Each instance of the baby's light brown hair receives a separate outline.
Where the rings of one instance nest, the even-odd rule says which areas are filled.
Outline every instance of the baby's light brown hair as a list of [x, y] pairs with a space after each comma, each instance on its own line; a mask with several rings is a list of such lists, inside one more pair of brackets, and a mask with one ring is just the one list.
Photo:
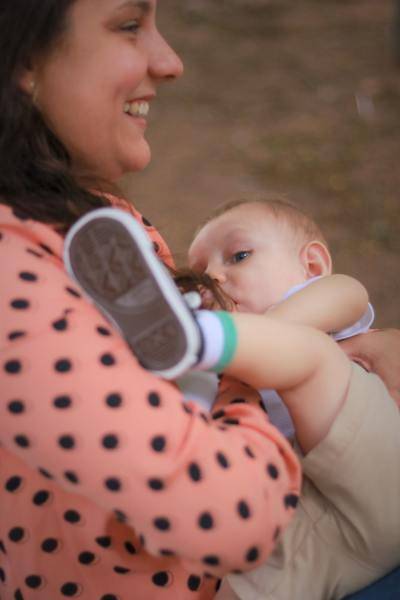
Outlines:
[[252, 199], [239, 199], [227, 202], [217, 207], [197, 229], [196, 234], [207, 224], [228, 212], [238, 207], [248, 205], [259, 205], [266, 208], [266, 215], [270, 215], [275, 220], [282, 225], [287, 227], [294, 236], [295, 240], [301, 243], [305, 243], [315, 240], [322, 242], [329, 249], [329, 245], [319, 226], [312, 217], [293, 203], [275, 194], [270, 194]]

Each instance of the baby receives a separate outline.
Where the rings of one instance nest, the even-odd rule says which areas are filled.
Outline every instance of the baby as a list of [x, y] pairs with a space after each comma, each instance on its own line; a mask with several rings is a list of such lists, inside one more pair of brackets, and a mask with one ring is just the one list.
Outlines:
[[[366, 292], [359, 282], [345, 275], [332, 275], [332, 261], [326, 240], [317, 224], [307, 215], [294, 206], [279, 199], [273, 198], [266, 201], [255, 202], [239, 201], [228, 204], [221, 208], [198, 231], [189, 249], [189, 264], [194, 271], [206, 274], [213, 279], [225, 295], [232, 301], [237, 311], [261, 314], [268, 313], [277, 317], [312, 326], [332, 334], [334, 339], [341, 340], [366, 331], [373, 322], [374, 313]], [[262, 390], [261, 395], [271, 421], [288, 438], [295, 434], [289, 413], [277, 393], [272, 390]], [[210, 380], [196, 373], [183, 378], [181, 385], [186, 395], [206, 406], [208, 399], [204, 396], [210, 388]]]
[[[216, 597], [223, 599], [316, 600], [336, 600], [374, 580], [397, 565], [400, 542], [400, 435], [400, 412], [380, 379], [350, 362], [337, 344], [320, 330], [335, 332], [355, 326], [360, 330], [369, 325], [371, 314], [362, 323], [369, 301], [363, 286], [347, 276], [330, 276], [332, 262], [323, 237], [301, 213], [281, 203], [246, 203], [226, 210], [202, 227], [190, 249], [190, 264], [197, 271], [210, 273], [237, 307], [234, 312], [199, 310], [192, 316], [169, 275], [156, 258], [151, 245], [138, 223], [130, 216], [108, 208], [92, 212], [76, 223], [66, 238], [65, 259], [69, 272], [123, 335], [144, 367], [172, 380], [190, 368], [216, 370], [258, 389], [268, 387], [277, 390], [291, 417], [294, 426], [304, 477], [299, 503], [296, 491], [283, 499], [288, 510], [297, 506], [297, 512], [285, 531], [275, 531], [275, 549], [269, 557], [258, 548], [272, 549], [273, 541], [264, 539], [262, 531], [253, 531], [259, 542], [245, 558], [256, 568], [245, 574], [228, 575]], [[249, 420], [247, 404], [254, 401], [248, 387], [241, 397], [222, 394], [212, 412], [213, 423], [203, 414], [209, 426], [224, 430], [237, 426], [245, 436], [244, 424], [256, 433], [260, 424], [259, 415]], [[251, 460], [261, 460], [259, 445], [244, 445], [239, 435], [236, 442]], [[285, 473], [265, 459], [265, 476], [279, 482]], [[106, 240], [112, 247], [113, 264], [99, 259]], [[246, 503], [240, 508], [242, 517], [252, 529], [252, 508]], [[272, 491], [264, 489], [262, 477], [259, 486], [248, 493], [255, 497]], [[290, 289], [319, 278], [281, 302]], [[279, 442], [283, 456], [290, 451], [283, 437]], [[223, 469], [231, 467], [224, 459]], [[212, 564], [207, 571], [214, 573]]]

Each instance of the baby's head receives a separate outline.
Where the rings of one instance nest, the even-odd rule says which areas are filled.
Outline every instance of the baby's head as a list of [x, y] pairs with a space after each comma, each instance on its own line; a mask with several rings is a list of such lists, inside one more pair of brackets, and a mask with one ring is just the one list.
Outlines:
[[292, 287], [301, 283], [314, 276], [323, 276], [331, 273], [331, 258], [326, 241], [317, 224], [309, 217], [293, 205], [280, 199], [260, 201], [240, 201], [228, 204], [217, 210], [198, 231], [189, 249], [189, 265], [194, 271], [206, 273], [218, 282], [222, 289], [235, 303], [238, 310], [243, 312], [262, 313], [281, 300], [285, 293]]

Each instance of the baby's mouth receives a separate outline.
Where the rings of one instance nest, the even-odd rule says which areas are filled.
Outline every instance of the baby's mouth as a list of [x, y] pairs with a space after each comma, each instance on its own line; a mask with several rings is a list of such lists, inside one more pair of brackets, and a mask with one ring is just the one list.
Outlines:
[[141, 100], [141, 101], [126, 102], [123, 109], [124, 113], [128, 114], [134, 117], [139, 117], [144, 118], [148, 116], [150, 105], [149, 107], [149, 102]]

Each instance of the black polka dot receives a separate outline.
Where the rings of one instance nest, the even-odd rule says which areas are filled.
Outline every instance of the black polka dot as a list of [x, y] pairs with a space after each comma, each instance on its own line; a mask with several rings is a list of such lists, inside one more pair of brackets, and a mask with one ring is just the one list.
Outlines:
[[166, 531], [170, 529], [171, 525], [169, 519], [168, 519], [164, 517], [159, 517], [155, 519], [154, 519], [153, 523], [156, 528], [161, 531]]
[[212, 515], [208, 512], [204, 512], [199, 516], [198, 520], [198, 524], [201, 529], [208, 530], [213, 528], [214, 527], [214, 523]]
[[121, 510], [119, 509], [115, 509], [114, 512], [116, 520], [121, 523], [126, 523], [128, 519], [127, 518], [126, 514]]
[[246, 403], [246, 400], [243, 398], [235, 398], [230, 401], [230, 404], [241, 404]]
[[244, 449], [244, 450], [247, 455], [248, 456], [253, 459], [255, 458], [254, 452], [252, 450], [249, 446], [245, 446]]
[[0, 566], [0, 581], [4, 583], [5, 583], [6, 579], [6, 576], [4, 571]]
[[164, 489], [164, 483], [161, 479], [155, 478], [153, 478], [148, 480], [148, 484], [151, 489], [155, 491], [159, 491]]
[[108, 434], [103, 437], [102, 442], [103, 447], [109, 450], [112, 450], [118, 447], [119, 443], [118, 437], [114, 434]]
[[25, 578], [25, 582], [28, 587], [32, 589], [36, 589], [40, 587], [42, 584], [42, 578], [38, 575], [30, 575]]
[[243, 500], [242, 500], [238, 502], [237, 509], [238, 513], [243, 519], [247, 519], [251, 516], [251, 512], [249, 507], [247, 503]]
[[17, 330], [15, 331], [13, 331], [8, 334], [8, 339], [11, 341], [18, 339], [25, 336], [26, 334], [26, 332], [25, 331]]
[[60, 332], [66, 331], [68, 327], [68, 321], [64, 317], [53, 322], [52, 325], [53, 329]]
[[25, 407], [23, 402], [19, 400], [14, 400], [9, 402], [8, 407], [9, 412], [16, 415], [17, 414], [21, 414], [25, 412]]
[[46, 503], [49, 499], [51, 495], [50, 494], [47, 490], [41, 490], [37, 492], [33, 496], [32, 500], [33, 502], [36, 506], [40, 506]]
[[73, 471], [72, 471], [69, 470], [64, 472], [64, 476], [69, 482], [73, 484], [77, 484], [79, 483], [79, 479], [76, 473]]
[[102, 600], [119, 600], [117, 596], [113, 594], [105, 594], [99, 599]]
[[75, 441], [73, 437], [73, 436], [66, 434], [64, 435], [63, 435], [58, 438], [58, 442], [59, 446], [66, 450], [74, 449], [75, 445]]
[[164, 548], [159, 550], [159, 554], [162, 556], [175, 556], [175, 552], [170, 549], [166, 549]]
[[165, 450], [166, 445], [166, 441], [165, 437], [160, 435], [161, 436], [156, 436], [152, 438], [151, 443], [153, 450], [157, 452], [161, 452]]
[[81, 298], [81, 294], [76, 290], [73, 288], [69, 286], [65, 286], [67, 287], [65, 288], [67, 292], [68, 293], [74, 297], [79, 298]]
[[60, 373], [64, 373], [69, 372], [72, 368], [72, 364], [70, 360], [65, 358], [64, 358], [57, 360], [54, 365], [55, 370]]
[[216, 582], [215, 587], [215, 591], [218, 592], [221, 586], [222, 580], [220, 579], [219, 578]]
[[203, 563], [212, 566], [218, 566], [220, 562], [218, 557], [215, 555], [207, 555], [202, 558]]
[[21, 298], [17, 298], [12, 300], [10, 304], [13, 309], [18, 310], [25, 310], [29, 308], [30, 304], [30, 302], [26, 299]]
[[196, 463], [191, 463], [188, 468], [188, 472], [189, 476], [192, 480], [192, 481], [197, 482], [201, 480], [202, 478], [202, 473], [200, 468], [198, 464]]
[[60, 591], [63, 596], [68, 597], [72, 597], [78, 593], [79, 591], [79, 585], [73, 582], [66, 582], [61, 586]]
[[259, 556], [259, 550], [256, 548], [258, 547], [251, 547], [246, 554], [246, 556], [245, 558], [247, 562], [253, 562], [257, 560]]
[[6, 550], [4, 544], [2, 540], [0, 540], [0, 551], [4, 554], [6, 554]]
[[71, 509], [64, 512], [64, 520], [71, 524], [75, 524], [80, 522], [81, 521], [81, 517], [79, 513], [75, 510]]
[[239, 425], [240, 423], [239, 419], [233, 418], [225, 418], [223, 422], [228, 425]]
[[169, 578], [168, 573], [164, 571], [162, 571], [155, 573], [152, 577], [152, 581], [155, 585], [159, 587], [163, 587], [167, 585], [169, 580]]
[[20, 590], [18, 589], [17, 589], [14, 594], [14, 600], [24, 600], [23, 596]]
[[9, 532], [8, 536], [10, 540], [11, 541], [15, 543], [22, 541], [25, 535], [25, 530], [21, 527], [13, 527]]
[[287, 494], [284, 499], [284, 503], [286, 508], [296, 508], [298, 503], [298, 496], [294, 494]]
[[119, 492], [122, 486], [121, 483], [119, 479], [114, 477], [109, 478], [105, 480], [105, 485], [108, 490], [114, 492]]
[[46, 470], [46, 469], [39, 467], [38, 471], [39, 471], [42, 476], [48, 479], [53, 479], [53, 475]]
[[19, 278], [24, 281], [29, 282], [36, 282], [38, 278], [37, 275], [31, 272], [25, 271], [23, 271], [19, 273]]
[[267, 467], [267, 471], [269, 475], [272, 479], [277, 479], [279, 476], [279, 472], [276, 466], [272, 464], [268, 464]]
[[111, 408], [119, 408], [122, 404], [122, 398], [120, 394], [116, 393], [110, 393], [106, 398], [106, 404]]
[[44, 251], [50, 255], [54, 255], [54, 253], [50, 247], [46, 244], [42, 243], [39, 243], [40, 248], [44, 250]]
[[17, 492], [21, 487], [23, 480], [20, 476], [15, 476], [11, 477], [6, 481], [5, 488], [8, 492], [13, 493]]
[[96, 329], [98, 333], [102, 336], [107, 337], [111, 335], [111, 334], [110, 330], [103, 326], [97, 326]]
[[38, 258], [43, 258], [43, 255], [41, 253], [34, 249], [30, 248], [26, 248], [26, 252]]
[[98, 545], [104, 548], [109, 548], [111, 545], [111, 537], [107, 536], [98, 536], [95, 541]]
[[16, 359], [12, 359], [12, 360], [7, 361], [4, 366], [4, 370], [9, 374], [14, 375], [20, 373], [22, 369], [22, 365], [20, 361]]
[[72, 401], [70, 397], [66, 395], [62, 395], [55, 398], [54, 397], [53, 403], [54, 407], [58, 409], [65, 409], [69, 408], [72, 404]]
[[217, 420], [215, 419], [219, 419], [225, 416], [226, 414], [224, 410], [220, 409], [212, 414], [212, 419]]
[[57, 539], [53, 538], [47, 538], [42, 542], [41, 547], [42, 551], [46, 553], [51, 553], [55, 552], [58, 548], [59, 547], [59, 543]]
[[129, 573], [130, 573], [130, 569], [125, 567], [119, 566], [114, 566], [113, 569], [115, 573], [123, 575]]
[[83, 564], [84, 565], [89, 565], [93, 564], [96, 560], [96, 555], [91, 552], [86, 551], [79, 553], [78, 559], [79, 563]]
[[153, 242], [153, 247], [155, 252], [158, 253], [160, 249], [160, 247], [158, 243], [157, 242]]
[[104, 353], [100, 358], [100, 362], [105, 366], [111, 366], [115, 365], [116, 361], [113, 355], [109, 353]]
[[188, 587], [190, 591], [196, 591], [199, 589], [201, 582], [201, 578], [195, 575], [190, 575], [187, 581], [187, 587]]
[[148, 394], [148, 400], [149, 404], [153, 407], [159, 407], [161, 403], [161, 401], [159, 396], [156, 392], [152, 392]]
[[224, 453], [220, 452], [217, 452], [216, 457], [217, 461], [222, 468], [226, 469], [230, 467], [230, 466], [229, 462]]
[[126, 550], [129, 554], [133, 555], [137, 552], [135, 547], [132, 542], [128, 541], [127, 540], [124, 544]]
[[15, 444], [22, 448], [27, 448], [30, 446], [30, 442], [27, 436], [23, 435], [24, 434], [19, 434], [14, 437]]

